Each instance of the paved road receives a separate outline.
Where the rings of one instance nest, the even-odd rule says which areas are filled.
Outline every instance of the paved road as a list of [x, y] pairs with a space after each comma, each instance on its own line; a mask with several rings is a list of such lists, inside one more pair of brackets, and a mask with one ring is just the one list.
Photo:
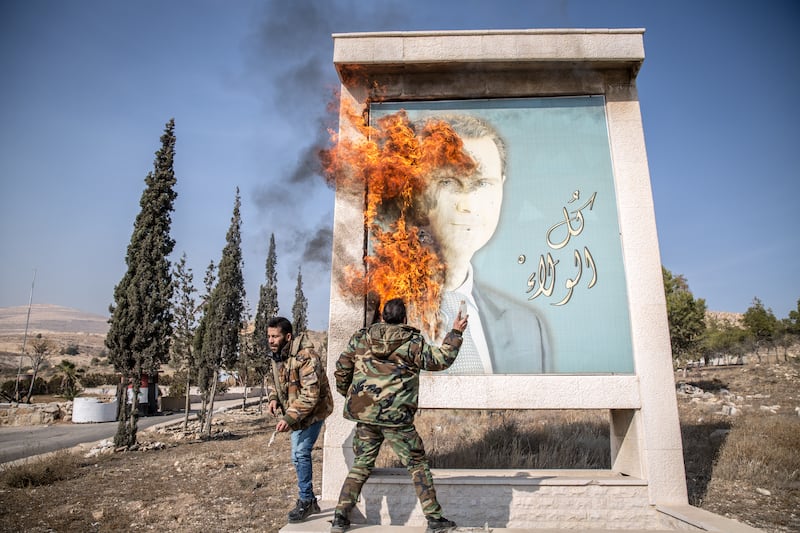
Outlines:
[[[67, 423], [55, 424], [48, 426], [0, 426], [0, 464], [75, 446], [79, 444], [91, 443], [114, 437], [118, 422], [75, 424]], [[167, 423], [180, 423], [186, 414], [177, 412], [177, 414], [140, 417], [138, 423], [138, 429], [142, 430], [158, 424]], [[241, 399], [215, 401], [215, 412], [231, 407], [239, 407], [242, 403]], [[192, 409], [189, 413], [196, 413], [197, 409]]]

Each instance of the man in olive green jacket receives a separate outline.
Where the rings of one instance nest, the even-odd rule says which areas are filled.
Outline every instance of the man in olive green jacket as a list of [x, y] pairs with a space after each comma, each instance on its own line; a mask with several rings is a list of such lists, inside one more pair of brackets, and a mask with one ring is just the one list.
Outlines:
[[420, 370], [435, 371], [446, 369], [455, 361], [462, 342], [462, 333], [467, 326], [467, 318], [459, 313], [454, 321], [453, 328], [444, 339], [441, 347], [430, 345], [424, 339], [419, 330], [406, 324], [406, 311], [403, 299], [390, 299], [383, 308], [383, 321], [355, 333], [337, 361], [335, 375], [337, 391], [345, 397], [344, 417], [357, 422], [353, 443], [355, 459], [341, 490], [331, 529], [331, 533], [342, 533], [348, 529], [350, 511], [355, 506], [362, 488], [373, 468], [382, 443], [386, 440], [411, 475], [417, 494], [428, 524], [427, 532], [445, 531], [456, 527], [455, 523], [444, 518], [436, 494], [422, 441], [413, 424], [418, 404]]
[[282, 317], [272, 317], [267, 324], [267, 339], [271, 354], [271, 383], [269, 387], [268, 404], [269, 412], [275, 416], [280, 408], [283, 417], [276, 423], [276, 432], [291, 431], [292, 459], [297, 474], [299, 495], [295, 508], [288, 513], [289, 523], [300, 522], [320, 509], [313, 491], [311, 451], [320, 433], [324, 419], [333, 411], [333, 400], [325, 370], [312, 344], [304, 334], [293, 340], [292, 323]]

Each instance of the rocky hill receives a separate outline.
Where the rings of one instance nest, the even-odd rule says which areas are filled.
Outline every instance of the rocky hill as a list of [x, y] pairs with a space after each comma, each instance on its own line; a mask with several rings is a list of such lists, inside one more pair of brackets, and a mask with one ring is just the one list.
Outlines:
[[715, 311], [706, 311], [706, 321], [712, 320], [721, 323], [726, 323], [732, 325], [738, 326], [742, 326], [742, 320], [744, 315], [742, 313], [738, 313]]

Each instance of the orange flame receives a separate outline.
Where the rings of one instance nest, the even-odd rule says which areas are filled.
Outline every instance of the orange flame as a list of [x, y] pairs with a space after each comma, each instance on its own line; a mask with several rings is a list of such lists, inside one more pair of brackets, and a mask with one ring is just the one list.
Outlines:
[[370, 233], [370, 249], [365, 257], [366, 273], [353, 264], [343, 276], [343, 292], [358, 295], [377, 294], [381, 303], [398, 296], [407, 302], [409, 321], [416, 324], [432, 338], [439, 336], [438, 310], [446, 268], [437, 251], [436, 244], [422, 238], [413, 213], [415, 199], [423, 195], [431, 172], [446, 165], [457, 172], [471, 173], [476, 164], [463, 150], [463, 142], [446, 122], [429, 119], [418, 132], [404, 110], [379, 118], [374, 127], [367, 123], [365, 116], [352, 108], [343, 108], [341, 115], [359, 135], [347, 139], [331, 131], [332, 148], [321, 153], [325, 174], [329, 184], [344, 187], [358, 186], [365, 189], [364, 223]]

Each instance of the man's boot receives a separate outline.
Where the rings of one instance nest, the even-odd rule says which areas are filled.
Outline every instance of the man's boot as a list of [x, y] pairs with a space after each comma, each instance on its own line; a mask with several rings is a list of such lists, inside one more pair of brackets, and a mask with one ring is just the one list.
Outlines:
[[311, 514], [320, 512], [320, 508], [315, 497], [309, 500], [298, 499], [295, 508], [290, 511], [288, 515], [288, 519], [289, 523], [295, 523], [304, 521]]
[[343, 514], [338, 511], [334, 513], [334, 516], [330, 530], [330, 533], [345, 533], [349, 529], [350, 523], [349, 519]]
[[426, 533], [439, 533], [449, 531], [457, 527], [456, 523], [447, 519], [443, 517], [435, 518], [427, 517], [427, 526]]

